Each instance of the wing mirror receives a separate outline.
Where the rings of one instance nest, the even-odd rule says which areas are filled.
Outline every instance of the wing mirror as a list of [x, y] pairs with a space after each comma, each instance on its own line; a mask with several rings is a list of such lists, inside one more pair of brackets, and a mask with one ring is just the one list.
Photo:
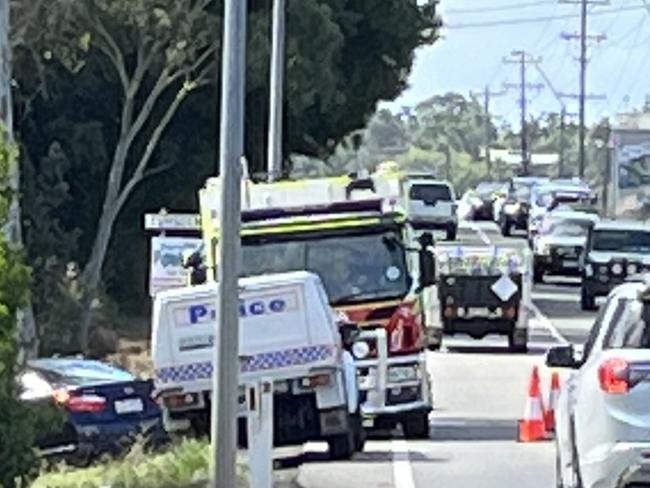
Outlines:
[[561, 368], [570, 368], [574, 369], [580, 366], [575, 357], [574, 345], [567, 345], [565, 346], [560, 346], [549, 349], [546, 356], [546, 364], [548, 367]]
[[349, 350], [351, 349], [353, 344], [357, 341], [361, 333], [361, 330], [358, 324], [350, 322], [346, 322], [339, 324], [339, 332], [341, 336], [342, 344], [344, 349]]

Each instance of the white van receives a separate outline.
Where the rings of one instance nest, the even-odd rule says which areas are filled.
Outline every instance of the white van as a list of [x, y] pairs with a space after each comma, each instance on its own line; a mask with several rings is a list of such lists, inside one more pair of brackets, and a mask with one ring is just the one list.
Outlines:
[[408, 177], [404, 183], [404, 192], [407, 204], [407, 213], [410, 224], [417, 229], [438, 229], [446, 231], [447, 240], [455, 240], [458, 228], [457, 205], [454, 190], [450, 183], [423, 177]]
[[[243, 386], [246, 382], [265, 378], [274, 380], [274, 437], [276, 445], [300, 444], [312, 440], [328, 441], [331, 457], [348, 458], [363, 445], [363, 432], [354, 360], [344, 346], [337, 320], [319, 277], [309, 272], [293, 272], [240, 279], [240, 328], [239, 332], [241, 425], [245, 419]], [[217, 329], [216, 311], [219, 289], [219, 283], [207, 284], [162, 292], [155, 296], [152, 332], [152, 351], [156, 385], [164, 407], [166, 425], [170, 431], [191, 428], [200, 435], [208, 433], [212, 384], [214, 334]]]

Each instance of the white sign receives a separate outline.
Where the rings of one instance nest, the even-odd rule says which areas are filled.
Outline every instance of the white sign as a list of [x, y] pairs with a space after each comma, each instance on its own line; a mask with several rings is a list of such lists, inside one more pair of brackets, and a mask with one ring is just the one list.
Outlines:
[[151, 250], [150, 269], [149, 292], [152, 297], [160, 291], [168, 289], [186, 286], [188, 282], [189, 271], [183, 267], [182, 258], [185, 251], [197, 251], [203, 242], [200, 238], [166, 237], [158, 236], [151, 239]]
[[201, 230], [199, 214], [164, 214], [145, 214], [145, 230], [168, 231], [199, 231]]

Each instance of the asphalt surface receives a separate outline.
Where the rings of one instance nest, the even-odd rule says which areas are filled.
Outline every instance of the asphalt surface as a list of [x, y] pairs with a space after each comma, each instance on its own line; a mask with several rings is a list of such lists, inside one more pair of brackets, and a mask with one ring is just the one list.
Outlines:
[[374, 438], [367, 443], [365, 451], [348, 462], [329, 462], [325, 445], [308, 444], [297, 472], [299, 485], [305, 488], [432, 488], [474, 487], [497, 488], [546, 488], [554, 486], [554, 447], [551, 441], [529, 444], [516, 443], [517, 420], [523, 413], [527, 385], [532, 365], [539, 365], [546, 397], [548, 385], [548, 372], [544, 364], [544, 354], [549, 347], [567, 341], [578, 344], [584, 342], [595, 315], [581, 311], [579, 303], [579, 282], [575, 279], [556, 279], [536, 286], [533, 293], [534, 311], [529, 354], [511, 354], [507, 352], [505, 338], [487, 337], [480, 341], [459, 337], [446, 339], [440, 352], [429, 353], [429, 369], [434, 385], [434, 411], [431, 415], [431, 433], [429, 441], [405, 441], [398, 431], [389, 436]]

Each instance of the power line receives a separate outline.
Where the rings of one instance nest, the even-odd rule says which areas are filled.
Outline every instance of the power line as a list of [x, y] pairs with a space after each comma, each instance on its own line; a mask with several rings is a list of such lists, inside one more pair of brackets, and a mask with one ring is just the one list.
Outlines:
[[445, 10], [444, 14], [468, 14], [514, 10], [531, 7], [536, 7], [548, 5], [555, 3], [553, 0], [550, 1], [546, 0], [538, 0], [536, 1], [524, 2], [513, 4], [500, 5], [488, 7], [455, 9]]
[[[546, 16], [523, 18], [516, 18], [506, 19], [484, 22], [474, 22], [458, 24], [444, 24], [444, 28], [452, 30], [458, 30], [476, 28], [485, 28], [509, 25], [520, 25], [544, 22], [567, 19], [581, 18], [581, 13], [575, 13], [573, 14], [566, 14], [550, 16]], [[628, 6], [609, 9], [603, 9], [589, 13], [592, 16], [597, 16], [630, 11], [646, 10], [646, 6]]]

